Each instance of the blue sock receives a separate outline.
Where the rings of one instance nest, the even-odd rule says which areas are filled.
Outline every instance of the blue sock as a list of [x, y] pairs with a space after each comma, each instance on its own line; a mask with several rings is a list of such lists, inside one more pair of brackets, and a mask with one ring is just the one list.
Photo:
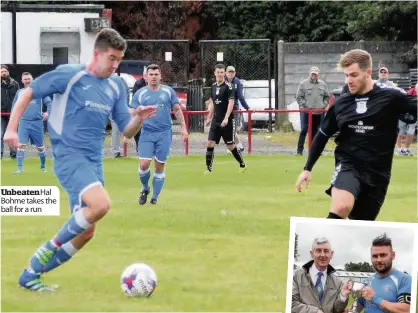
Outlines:
[[162, 190], [164, 183], [165, 179], [165, 175], [164, 171], [155, 171], [153, 179], [153, 192], [152, 199], [157, 199], [159, 195]]
[[30, 259], [30, 268], [36, 273], [40, 273], [44, 271], [44, 266], [54, 257], [52, 256], [49, 260], [46, 254], [51, 252], [45, 252], [45, 248], [51, 251], [55, 254], [59, 249], [63, 245], [71, 240], [81, 233], [87, 229], [92, 225], [84, 218], [84, 207], [72, 215], [62, 228], [54, 238], [43, 245], [34, 253]]
[[25, 150], [23, 149], [17, 149], [16, 157], [18, 170], [23, 170], [23, 164], [25, 156]]
[[42, 151], [38, 151], [38, 154], [40, 158], [41, 166], [42, 169], [45, 168], [46, 156], [46, 152], [44, 147]]
[[143, 186], [143, 189], [149, 191], [150, 188], [149, 187], [150, 172], [150, 169], [142, 170], [140, 167], [139, 169], [139, 173], [140, 181]]
[[61, 246], [61, 247], [53, 257], [45, 266], [43, 269], [44, 273], [48, 272], [58, 267], [72, 258], [73, 255], [78, 251], [73, 245], [71, 242], [67, 242], [67, 243]]
[[43, 272], [44, 266], [51, 260], [49, 259], [45, 264], [45, 258], [41, 257], [45, 255], [45, 248], [55, 253], [57, 252], [60, 247], [64, 244], [68, 242], [83, 232], [92, 225], [85, 219], [84, 214], [84, 207], [72, 215], [62, 228], [54, 238], [43, 245], [34, 253], [30, 259], [30, 267], [35, 273], [39, 273]]

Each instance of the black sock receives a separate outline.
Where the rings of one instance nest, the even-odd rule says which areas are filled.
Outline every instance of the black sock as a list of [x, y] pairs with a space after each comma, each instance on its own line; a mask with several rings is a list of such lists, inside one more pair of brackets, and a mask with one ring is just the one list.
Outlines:
[[231, 152], [236, 160], [237, 160], [240, 165], [240, 167], [245, 167], [245, 163], [244, 162], [240, 151], [235, 147], [234, 148]]
[[334, 213], [330, 212], [329, 213], [329, 214], [327, 218], [328, 219], [342, 219], [341, 217]]
[[206, 158], [206, 165], [208, 170], [211, 171], [212, 169], [212, 165], [214, 157], [214, 147], [207, 147]]

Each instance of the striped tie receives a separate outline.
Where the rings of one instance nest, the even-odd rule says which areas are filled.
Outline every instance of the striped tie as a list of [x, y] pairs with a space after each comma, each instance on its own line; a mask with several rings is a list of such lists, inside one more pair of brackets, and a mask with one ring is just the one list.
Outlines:
[[320, 303], [322, 303], [322, 299], [324, 294], [324, 290], [322, 284], [321, 279], [323, 275], [323, 273], [322, 272], [318, 272], [318, 277], [316, 281], [315, 288], [318, 294], [318, 298]]

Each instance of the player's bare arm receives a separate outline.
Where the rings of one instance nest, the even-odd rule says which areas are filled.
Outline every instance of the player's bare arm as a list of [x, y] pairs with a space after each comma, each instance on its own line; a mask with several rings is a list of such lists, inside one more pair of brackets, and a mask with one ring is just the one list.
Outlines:
[[207, 119], [206, 125], [208, 126], [211, 122], [213, 118], [214, 114], [214, 106], [212, 98], [209, 98], [208, 103], [208, 109], [209, 113]]
[[4, 135], [4, 142], [8, 145], [14, 149], [17, 149], [18, 145], [18, 139], [17, 130], [19, 122], [22, 116], [26, 110], [29, 104], [32, 100], [32, 87], [27, 87], [22, 93], [18, 99], [11, 114], [8, 126]]
[[226, 111], [225, 117], [221, 124], [221, 127], [225, 127], [228, 123], [229, 118], [232, 113], [234, 106], [234, 99], [229, 99], [227, 113]]
[[177, 120], [178, 121], [180, 122], [182, 128], [181, 133], [182, 131], [182, 136], [183, 140], [186, 140], [188, 137], [188, 133], [187, 128], [182, 110], [180, 104], [176, 103], [173, 107], [174, 112]]
[[157, 109], [153, 106], [149, 106], [145, 107], [140, 106], [135, 110], [134, 115], [131, 119], [127, 126], [125, 128], [123, 132], [123, 135], [129, 139], [136, 135], [140, 129], [143, 121], [155, 115]]
[[299, 176], [296, 183], [296, 188], [300, 193], [302, 190], [302, 185], [305, 181], [305, 188], [308, 188], [311, 178], [311, 172], [315, 164], [321, 155], [330, 137], [335, 134], [338, 130], [338, 125], [336, 119], [335, 112], [335, 108], [333, 105], [328, 111], [322, 126], [313, 140], [312, 145], [309, 151], [308, 158], [304, 169]]
[[409, 296], [405, 295], [401, 300], [404, 302], [392, 302], [382, 299], [379, 297], [377, 297], [374, 291], [371, 287], [365, 287], [362, 292], [362, 296], [368, 301], [370, 301], [381, 309], [393, 313], [409, 313], [410, 311], [410, 294]]

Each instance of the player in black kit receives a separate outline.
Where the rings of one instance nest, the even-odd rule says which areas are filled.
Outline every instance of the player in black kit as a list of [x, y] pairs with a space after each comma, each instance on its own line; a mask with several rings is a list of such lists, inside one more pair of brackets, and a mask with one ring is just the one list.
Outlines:
[[363, 50], [355, 49], [346, 53], [341, 57], [339, 65], [343, 69], [350, 92], [342, 95], [328, 111], [320, 130], [314, 140], [305, 166], [296, 183], [297, 190], [301, 193], [303, 181], [308, 185], [311, 179], [311, 170], [321, 154], [329, 138], [339, 130], [339, 134], [335, 141], [337, 145], [335, 152], [335, 171], [331, 181], [331, 187], [325, 192], [332, 197], [331, 209], [328, 218], [340, 219], [375, 220], [384, 201], [390, 180], [393, 156], [397, 135], [398, 118], [402, 114], [410, 114], [417, 117], [417, 98], [407, 95], [396, 89], [380, 86], [372, 81], [372, 60], [370, 54]]
[[221, 137], [222, 137], [226, 145], [240, 165], [240, 172], [245, 172], [247, 168], [244, 162], [240, 151], [236, 148], [234, 140], [235, 132], [235, 123], [233, 115], [233, 110], [235, 98], [235, 93], [234, 86], [228, 82], [224, 80], [225, 74], [225, 67], [222, 63], [215, 66], [215, 75], [216, 81], [211, 88], [211, 95], [209, 101], [209, 117], [208, 115], [207, 126], [210, 122], [210, 128], [208, 138], [206, 157], [206, 165], [207, 169], [204, 173], [208, 173], [212, 172], [212, 165], [214, 157], [214, 150], [215, 144], [219, 144]]

